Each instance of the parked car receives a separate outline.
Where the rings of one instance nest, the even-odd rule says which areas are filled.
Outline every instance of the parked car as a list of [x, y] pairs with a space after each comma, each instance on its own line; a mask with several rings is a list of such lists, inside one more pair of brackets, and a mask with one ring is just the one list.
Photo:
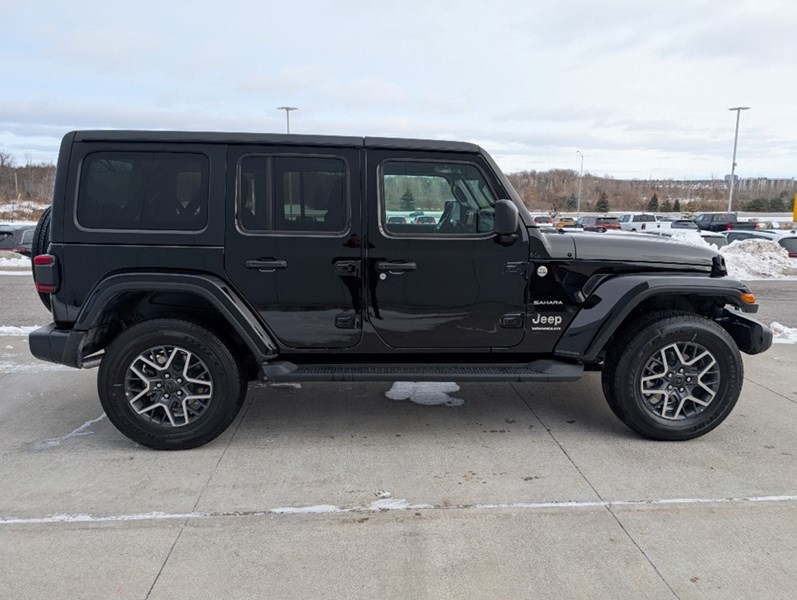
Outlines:
[[[19, 249], [26, 248], [26, 243], [22, 240], [26, 232], [30, 232], [29, 236], [32, 236], [35, 226], [27, 225], [9, 225], [0, 225], [0, 250], [6, 250], [15, 252], [19, 252]], [[28, 242], [28, 247], [31, 245]]]
[[655, 215], [643, 213], [630, 213], [628, 214], [623, 214], [618, 218], [621, 229], [625, 231], [643, 231], [647, 229], [660, 228], [661, 226]]
[[[33, 281], [53, 321], [29, 334], [29, 349], [37, 358], [78, 368], [98, 367], [98, 396], [109, 421], [133, 441], [157, 449], [185, 449], [205, 444], [227, 430], [244, 402], [249, 382], [479, 381], [534, 382], [578, 380], [586, 370], [602, 370], [602, 388], [611, 409], [623, 423], [646, 438], [684, 441], [710, 432], [732, 412], [743, 386], [741, 351], [754, 355], [770, 348], [773, 332], [750, 316], [759, 308], [749, 286], [729, 277], [722, 257], [711, 249], [624, 234], [597, 235], [536, 226], [507, 179], [482, 147], [462, 142], [298, 135], [124, 131], [68, 132], [61, 143], [51, 209], [45, 211], [34, 235]], [[405, 226], [394, 232], [385, 226], [387, 210], [382, 190], [388, 180], [395, 189], [424, 189], [423, 203], [442, 215], [437, 227]], [[590, 217], [589, 226], [620, 228], [615, 217]], [[59, 398], [47, 398], [48, 407], [69, 417]], [[344, 393], [323, 385], [318, 395]], [[132, 180], [150, 182], [146, 187], [129, 185]], [[284, 181], [301, 181], [299, 186], [276, 185]]]
[[532, 220], [536, 225], [541, 226], [553, 226], [553, 222], [550, 216], [546, 215], [532, 215]]
[[387, 222], [389, 224], [405, 224], [407, 223], [407, 219], [405, 217], [401, 216], [390, 216], [392, 217], [388, 217]]
[[758, 225], [754, 222], [749, 222], [739, 221], [736, 213], [726, 213], [717, 212], [713, 213], [704, 213], [697, 216], [694, 220], [700, 230], [715, 231], [725, 231], [734, 229], [739, 230], [755, 230]]
[[617, 217], [603, 216], [583, 216], [578, 219], [577, 226], [582, 228], [587, 231], [594, 231], [621, 230], [620, 223]]
[[415, 220], [416, 225], [417, 224], [436, 224], [437, 221], [436, 221], [435, 217], [431, 216], [418, 216]]
[[674, 220], [670, 222], [670, 227], [674, 229], [684, 229], [699, 230], [698, 225], [692, 220], [684, 219], [679, 220]]
[[577, 227], [577, 222], [575, 218], [571, 217], [559, 217], [554, 223], [554, 227], [559, 228], [568, 228]]
[[729, 243], [749, 239], [765, 239], [777, 242], [780, 245], [787, 251], [790, 258], [797, 259], [797, 231], [793, 230], [788, 231], [774, 230], [757, 230], [753, 232], [731, 230], [724, 234]]
[[29, 227], [31, 228], [24, 229], [19, 237], [19, 244], [11, 249], [11, 251], [30, 257], [31, 255], [34, 233], [35, 227]]

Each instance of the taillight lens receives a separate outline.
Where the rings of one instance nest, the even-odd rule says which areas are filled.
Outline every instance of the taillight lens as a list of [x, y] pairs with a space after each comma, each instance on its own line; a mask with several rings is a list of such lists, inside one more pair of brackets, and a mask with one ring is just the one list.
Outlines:
[[47, 266], [55, 264], [55, 257], [51, 255], [47, 254], [43, 254], [41, 255], [37, 255], [33, 260], [33, 264], [37, 266]]
[[732, 224], [729, 222], [728, 222], [725, 227], [726, 231], [728, 231], [732, 229]]
[[40, 293], [53, 293], [57, 292], [59, 284], [59, 277], [56, 262], [56, 258], [52, 255], [46, 254], [38, 255], [33, 258], [35, 284], [36, 290]]

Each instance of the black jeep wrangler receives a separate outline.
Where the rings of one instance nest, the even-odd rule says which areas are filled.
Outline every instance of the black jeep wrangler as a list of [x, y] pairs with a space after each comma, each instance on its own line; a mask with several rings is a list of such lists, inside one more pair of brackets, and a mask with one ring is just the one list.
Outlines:
[[[722, 257], [713, 251], [637, 234], [594, 233], [537, 227], [501, 171], [483, 149], [468, 143], [397, 139], [280, 135], [125, 131], [81, 131], [68, 133], [61, 144], [52, 208], [41, 219], [34, 236], [34, 279], [43, 301], [52, 311], [54, 322], [31, 333], [29, 346], [36, 357], [82, 369], [99, 365], [98, 394], [109, 419], [129, 438], [156, 449], [184, 449], [204, 444], [222, 433], [238, 413], [251, 379], [273, 382], [344, 381], [574, 381], [586, 370], [603, 370], [603, 392], [613, 412], [634, 431], [658, 440], [686, 440], [709, 432], [728, 416], [739, 396], [744, 374], [740, 351], [753, 354], [770, 348], [771, 331], [745, 314], [757, 312], [756, 300], [744, 283], [728, 278]], [[416, 223], [409, 215], [418, 211], [435, 218]]]

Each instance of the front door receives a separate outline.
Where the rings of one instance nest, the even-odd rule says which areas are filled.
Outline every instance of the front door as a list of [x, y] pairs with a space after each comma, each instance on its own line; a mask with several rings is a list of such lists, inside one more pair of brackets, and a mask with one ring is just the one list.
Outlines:
[[410, 160], [388, 150], [368, 151], [369, 241], [366, 279], [369, 321], [386, 344], [397, 348], [482, 349], [511, 347], [520, 343], [524, 335], [526, 272], [528, 244], [525, 228], [519, 227], [518, 239], [509, 245], [500, 245], [493, 233], [495, 199], [507, 196], [479, 156], [436, 153], [419, 153]]
[[360, 152], [352, 148], [316, 148], [304, 151], [296, 147], [263, 146], [259, 147], [230, 147], [228, 155], [228, 193], [235, 189], [235, 206], [228, 202], [226, 237], [225, 268], [232, 281], [261, 317], [283, 348], [307, 349], [346, 348], [358, 344], [362, 334], [361, 265], [363, 259], [360, 202]]

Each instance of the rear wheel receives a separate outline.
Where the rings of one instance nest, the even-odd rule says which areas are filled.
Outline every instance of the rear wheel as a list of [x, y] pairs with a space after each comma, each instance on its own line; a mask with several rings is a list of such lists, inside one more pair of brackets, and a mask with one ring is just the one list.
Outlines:
[[137, 324], [121, 333], [107, 349], [98, 373], [98, 389], [102, 405], [111, 422], [126, 436], [140, 444], [157, 449], [188, 449], [207, 443], [222, 433], [235, 418], [245, 398], [246, 382], [237, 362], [226, 345], [215, 335], [199, 325], [178, 319], [154, 319]]
[[[34, 231], [31, 250], [31, 260], [33, 266], [33, 260], [36, 256], [48, 253], [51, 235], [51, 213], [52, 207], [47, 207], [42, 214]], [[49, 294], [37, 293], [47, 310], [51, 310], [51, 300]], [[34, 283], [35, 281], [35, 269], [33, 269]]]
[[686, 440], [701, 436], [715, 428], [730, 414], [740, 395], [743, 377], [743, 364], [738, 348], [727, 332], [709, 319], [688, 312], [662, 311], [643, 317], [624, 330], [607, 353], [603, 371], [603, 390], [610, 408], [627, 426], [646, 437], [658, 440]]

